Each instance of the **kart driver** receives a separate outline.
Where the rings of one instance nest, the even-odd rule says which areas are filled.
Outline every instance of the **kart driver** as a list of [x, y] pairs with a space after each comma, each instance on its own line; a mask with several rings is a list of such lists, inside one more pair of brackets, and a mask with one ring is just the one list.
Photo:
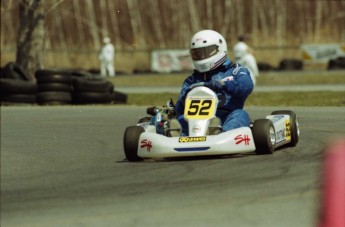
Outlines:
[[185, 79], [178, 99], [175, 106], [177, 117], [182, 127], [182, 135], [188, 135], [188, 125], [183, 116], [185, 99], [187, 94], [190, 90], [190, 85], [204, 81], [206, 86], [213, 90], [217, 95], [219, 100], [216, 115], [222, 122], [223, 131], [227, 131], [233, 129], [241, 127], [250, 127], [250, 119], [248, 113], [243, 108], [246, 99], [253, 89], [253, 83], [248, 69], [238, 64], [231, 62], [227, 55], [227, 44], [223, 36], [217, 32], [212, 30], [203, 30], [196, 33], [192, 38], [190, 44], [190, 52], [195, 70], [193, 74]]

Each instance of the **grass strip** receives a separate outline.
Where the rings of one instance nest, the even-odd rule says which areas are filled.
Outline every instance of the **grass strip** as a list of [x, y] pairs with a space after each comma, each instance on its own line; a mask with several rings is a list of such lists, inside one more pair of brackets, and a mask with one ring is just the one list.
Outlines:
[[[331, 72], [330, 71], [314, 72], [262, 72], [257, 79], [257, 86], [276, 85], [295, 85], [332, 84], [345, 84], [345, 70], [340, 70]], [[114, 78], [106, 78], [110, 81], [117, 87], [126, 86], [134, 86], [132, 87], [141, 86], [182, 86], [183, 82], [189, 74], [181, 74], [168, 74], [134, 75], [124, 75], [118, 76]]]
[[[250, 106], [317, 106], [345, 106], [345, 92], [316, 91], [314, 92], [262, 92], [252, 93], [248, 98], [245, 105]], [[166, 104], [166, 103], [171, 97], [175, 103], [179, 94], [175, 93], [157, 93], [151, 94], [132, 93], [128, 95], [128, 105], [153, 106], [161, 106]]]

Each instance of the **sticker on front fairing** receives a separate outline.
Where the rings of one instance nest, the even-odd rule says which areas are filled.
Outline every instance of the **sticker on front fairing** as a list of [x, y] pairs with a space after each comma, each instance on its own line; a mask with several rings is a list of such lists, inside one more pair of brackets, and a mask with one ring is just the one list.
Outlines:
[[207, 119], [212, 117], [215, 111], [215, 100], [211, 97], [203, 97], [191, 96], [186, 99], [185, 117], [188, 119]]
[[183, 143], [194, 142], [205, 142], [207, 138], [206, 136], [202, 136], [200, 137], [180, 137], [179, 139], [179, 143]]
[[289, 141], [291, 140], [291, 127], [290, 120], [286, 120], [285, 123], [285, 130], [286, 140]]

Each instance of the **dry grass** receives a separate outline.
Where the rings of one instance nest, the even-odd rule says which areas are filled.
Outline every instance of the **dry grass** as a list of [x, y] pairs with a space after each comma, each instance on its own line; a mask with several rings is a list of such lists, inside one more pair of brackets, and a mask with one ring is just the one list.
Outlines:
[[[312, 71], [278, 72], [262, 72], [260, 76], [257, 80], [258, 85], [294, 85], [317, 84], [344, 84], [345, 87], [345, 71]], [[154, 74], [132, 75], [122, 75], [115, 78], [108, 79], [117, 86], [127, 86], [132, 87], [141, 86], [181, 86], [183, 81], [191, 73], [177, 73], [173, 74]]]
[[[246, 105], [261, 106], [345, 106], [345, 92], [340, 92], [319, 91], [315, 92], [255, 92], [247, 100]], [[309, 72], [303, 71], [299, 72], [275, 72], [261, 73], [261, 75], [258, 79], [258, 85], [261, 86], [289, 85], [334, 84], [345, 84], [345, 71], [327, 71]], [[180, 86], [188, 74], [151, 74], [149, 75], [126, 75], [110, 79], [117, 87], [122, 86], [142, 87], [143, 86]], [[163, 105], [171, 98], [176, 102], [178, 95], [177, 93], [142, 94], [139, 93], [135, 94], [128, 94], [128, 105], [159, 106]]]
[[[246, 102], [246, 106], [345, 106], [345, 92], [327, 92], [329, 91], [322, 92], [316, 91], [318, 92], [264, 92], [254, 93], [250, 95]], [[171, 98], [176, 102], [178, 95], [174, 93], [144, 94], [136, 93], [138, 94], [128, 94], [128, 105], [136, 105], [149, 107], [150, 106], [161, 106], [165, 104]]]

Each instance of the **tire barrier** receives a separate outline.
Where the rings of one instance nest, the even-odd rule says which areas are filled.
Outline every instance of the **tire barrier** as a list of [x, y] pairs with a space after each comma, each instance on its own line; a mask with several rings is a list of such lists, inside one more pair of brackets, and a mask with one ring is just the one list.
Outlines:
[[14, 94], [12, 93], [19, 94], [34, 94], [36, 93], [38, 89], [37, 84], [34, 83], [34, 82], [18, 80], [14, 79], [9, 79], [3, 78], [5, 79], [1, 79], [1, 93], [7, 93]]
[[74, 83], [74, 89], [72, 97], [73, 103], [78, 104], [85, 104], [89, 103], [94, 104], [104, 104], [109, 103], [118, 104], [127, 102], [127, 95], [118, 91], [114, 91], [114, 87], [112, 83], [108, 81], [101, 78], [88, 78], [82, 77], [84, 78], [75, 78]]
[[128, 96], [127, 95], [127, 94], [117, 91], [113, 91], [113, 93], [111, 95], [111, 102], [114, 104], [123, 104], [127, 103]]
[[98, 79], [90, 79], [80, 78], [76, 78], [74, 81], [74, 90], [80, 92], [107, 92], [111, 93], [114, 89], [114, 87], [112, 83], [106, 80]]
[[34, 82], [15, 79], [3, 78], [0, 79], [1, 95], [1, 105], [20, 104], [35, 104], [36, 102], [36, 94], [38, 89], [36, 84]]
[[37, 94], [37, 103], [40, 105], [61, 105], [70, 104], [72, 100], [72, 97], [70, 92], [58, 91], [48, 91], [46, 92], [41, 92]]
[[38, 88], [39, 92], [54, 91], [60, 91], [71, 92], [72, 90], [72, 86], [68, 84], [61, 83], [57, 83], [53, 82], [51, 83], [47, 83], [39, 84]]
[[74, 91], [73, 94], [73, 103], [76, 104], [102, 104], [111, 103], [111, 93], [107, 92], [86, 92]]
[[264, 62], [258, 62], [257, 64], [259, 71], [269, 71], [274, 69], [274, 67], [271, 67], [273, 66], [269, 64]]
[[36, 74], [37, 83], [39, 84], [52, 83], [61, 83], [71, 85], [73, 84], [73, 77], [69, 76], [70, 75], [56, 74]]
[[40, 69], [35, 72], [35, 77], [36, 81], [30, 81], [29, 77], [22, 68], [22, 67], [15, 63], [11, 62], [4, 67], [1, 67], [0, 71], [1, 85], [1, 104], [14, 104], [21, 103], [45, 105], [85, 104], [122, 104], [127, 102], [127, 94], [122, 93], [114, 90], [114, 86], [111, 82], [99, 77], [95, 76], [91, 72], [77, 69], [57, 69], [53, 68], [47, 69]]
[[278, 70], [302, 70], [303, 68], [303, 61], [296, 59], [284, 59], [280, 61], [278, 68]]
[[35, 74], [38, 86], [37, 103], [40, 105], [61, 105], [70, 104], [72, 100], [71, 94], [73, 87], [73, 80], [74, 80], [73, 76], [69, 75], [67, 71], [60, 70], [62, 71], [51, 69], [53, 70], [37, 70]]
[[73, 103], [78, 104], [88, 104], [86, 103], [95, 104], [103, 104], [110, 103], [111, 101], [111, 94], [113, 90], [113, 86], [111, 82], [105, 80], [95, 79], [81, 78], [77, 78], [74, 80]]
[[5, 78], [12, 79], [28, 81], [34, 81], [30, 77], [19, 64], [12, 62], [10, 62], [2, 69], [1, 78]]
[[338, 58], [330, 60], [329, 60], [328, 64], [327, 69], [330, 70], [345, 69], [345, 57], [338, 57]]

